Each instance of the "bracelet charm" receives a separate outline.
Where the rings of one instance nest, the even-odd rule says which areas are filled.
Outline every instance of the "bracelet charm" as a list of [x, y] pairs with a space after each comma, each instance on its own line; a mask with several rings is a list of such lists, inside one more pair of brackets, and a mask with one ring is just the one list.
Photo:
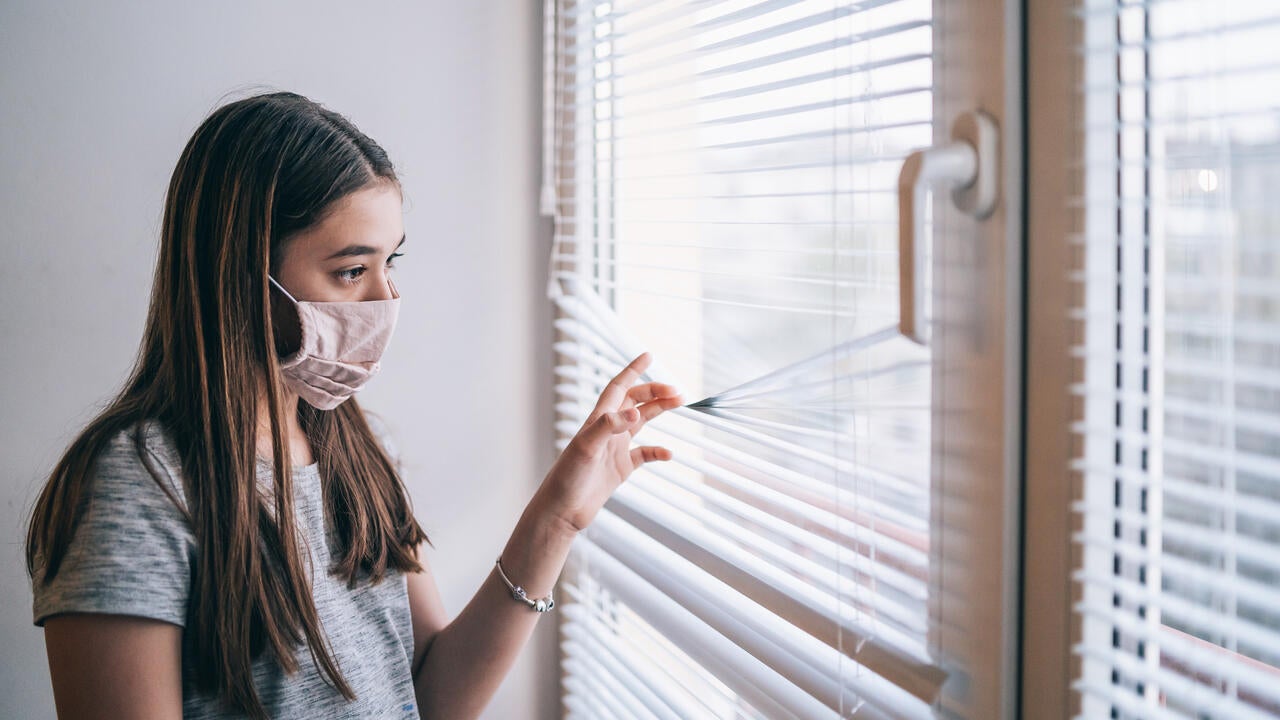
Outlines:
[[511, 591], [512, 597], [523, 602], [528, 605], [537, 612], [542, 613], [551, 610], [555, 605], [551, 592], [549, 592], [546, 598], [532, 599], [528, 597], [526, 591], [520, 586], [513, 584], [506, 575], [501, 565], [500, 556], [495, 563], [504, 582]]

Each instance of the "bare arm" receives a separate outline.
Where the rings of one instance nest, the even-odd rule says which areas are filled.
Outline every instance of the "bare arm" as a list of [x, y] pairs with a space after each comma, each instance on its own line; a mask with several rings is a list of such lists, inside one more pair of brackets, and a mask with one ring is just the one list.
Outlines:
[[[490, 701], [533, 632], [540, 613], [513, 598], [494, 567], [465, 609], [451, 622], [440, 628], [444, 613], [433, 581], [428, 574], [416, 573], [409, 577], [410, 604], [414, 620], [415, 654], [415, 691], [422, 718], [476, 718]], [[524, 587], [531, 598], [543, 597], [553, 588], [566, 560], [575, 532], [540, 512], [536, 503], [529, 504], [501, 554], [503, 567], [512, 581]]]
[[182, 627], [163, 621], [124, 615], [73, 613], [50, 617], [45, 624], [45, 639], [58, 717], [62, 720], [119, 719], [175, 720], [182, 717], [181, 652]]
[[[654, 446], [631, 447], [632, 438], [648, 420], [683, 403], [674, 387], [655, 382], [632, 387], [650, 361], [647, 352], [634, 360], [604, 389], [597, 405], [554, 464], [523, 513], [501, 554], [502, 568], [513, 583], [523, 587], [530, 598], [543, 598], [555, 586], [578, 532], [587, 527], [606, 501], [635, 468], [646, 462], [671, 459], [670, 450]], [[409, 576], [409, 592], [415, 639], [415, 690], [421, 718], [453, 720], [478, 717], [514, 663], [542, 614], [514, 599], [494, 566], [473, 598], [455, 620], [444, 624], [444, 613], [429, 575]]]

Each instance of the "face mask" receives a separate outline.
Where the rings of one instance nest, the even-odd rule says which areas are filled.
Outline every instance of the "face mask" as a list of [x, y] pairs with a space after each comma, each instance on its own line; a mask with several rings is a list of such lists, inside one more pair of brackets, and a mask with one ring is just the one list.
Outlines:
[[393, 283], [388, 280], [392, 295], [392, 299], [346, 302], [321, 302], [297, 301], [269, 274], [269, 279], [295, 306], [301, 329], [301, 342], [298, 351], [280, 360], [284, 383], [302, 399], [320, 410], [330, 410], [358, 391], [380, 369], [379, 360], [391, 338], [397, 320], [400, 298]]

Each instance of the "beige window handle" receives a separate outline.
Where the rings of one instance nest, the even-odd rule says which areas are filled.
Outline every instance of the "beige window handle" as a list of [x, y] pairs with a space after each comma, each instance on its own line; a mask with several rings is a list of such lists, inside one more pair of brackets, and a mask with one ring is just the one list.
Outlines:
[[959, 115], [952, 127], [952, 143], [913, 151], [903, 163], [898, 182], [899, 216], [899, 280], [900, 310], [899, 329], [902, 335], [921, 344], [927, 344], [927, 327], [923, 320], [924, 302], [922, 275], [924, 254], [917, 241], [919, 227], [923, 225], [924, 193], [933, 182], [945, 181], [953, 184], [952, 196], [957, 208], [979, 219], [987, 217], [995, 207], [997, 194], [997, 127], [991, 116], [979, 109]]

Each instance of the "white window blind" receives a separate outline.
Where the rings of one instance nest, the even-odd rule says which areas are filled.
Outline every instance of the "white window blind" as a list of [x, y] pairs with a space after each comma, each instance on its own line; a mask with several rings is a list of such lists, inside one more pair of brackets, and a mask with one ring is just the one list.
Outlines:
[[708, 402], [666, 413], [641, 430], [636, 442], [670, 446], [675, 459], [642, 467], [619, 489], [576, 544], [563, 580], [564, 704], [572, 718], [717, 718], [928, 717], [946, 676], [935, 657], [937, 631], [931, 621], [940, 569], [930, 562], [934, 506], [930, 496], [930, 354], [897, 334], [896, 176], [907, 151], [932, 143], [932, 26], [929, 0], [802, 0], [600, 1], [548, 0], [545, 153], [543, 208], [556, 222], [548, 291], [556, 305], [556, 394], [560, 447], [577, 432], [606, 381], [643, 349], [656, 357], [648, 375]]
[[1081, 175], [1076, 230], [1078, 405], [1077, 442], [1079, 583], [1078, 689], [1082, 718], [1271, 718], [1280, 716], [1280, 204], [1274, 196], [1280, 177], [1280, 3], [1191, 0], [1087, 2], [1080, 4], [1079, 139], [1072, 149]]

